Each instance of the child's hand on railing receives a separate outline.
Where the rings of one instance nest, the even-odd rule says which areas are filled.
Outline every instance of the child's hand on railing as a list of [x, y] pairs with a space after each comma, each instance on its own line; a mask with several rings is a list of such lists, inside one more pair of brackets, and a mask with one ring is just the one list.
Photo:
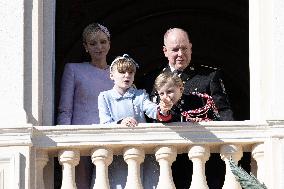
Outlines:
[[133, 117], [127, 117], [125, 118], [121, 121], [122, 126], [123, 125], [129, 127], [135, 127], [139, 124], [138, 123]]

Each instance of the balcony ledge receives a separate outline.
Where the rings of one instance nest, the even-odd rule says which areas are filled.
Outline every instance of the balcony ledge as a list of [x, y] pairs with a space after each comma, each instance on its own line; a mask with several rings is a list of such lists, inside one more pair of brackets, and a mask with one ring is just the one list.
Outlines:
[[44, 149], [60, 149], [68, 147], [84, 149], [89, 149], [95, 146], [110, 146], [114, 147], [118, 150], [126, 146], [132, 145], [137, 146], [142, 146], [147, 149], [151, 149], [155, 146], [160, 145], [176, 145], [182, 152], [189, 144], [205, 144], [213, 146], [223, 143], [239, 143], [244, 145], [244, 150], [246, 145], [254, 144], [263, 141], [268, 138], [277, 137], [284, 138], [284, 126], [283, 121], [268, 121], [264, 122], [248, 121], [214, 121], [212, 122], [188, 123], [170, 123], [166, 124], [158, 123], [143, 123], [134, 128], [123, 127], [120, 125], [69, 125], [47, 126], [37, 126], [9, 127], [0, 129], [0, 146], [20, 145], [21, 146], [32, 146]]

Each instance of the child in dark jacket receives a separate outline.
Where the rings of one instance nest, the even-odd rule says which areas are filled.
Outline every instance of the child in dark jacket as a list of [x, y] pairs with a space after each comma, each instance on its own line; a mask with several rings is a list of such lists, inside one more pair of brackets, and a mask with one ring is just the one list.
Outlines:
[[[170, 111], [171, 117], [168, 116], [163, 118], [162, 116], [158, 121], [167, 122], [197, 122], [204, 121], [219, 120], [219, 116], [218, 111], [212, 98], [212, 97], [205, 93], [204, 94], [196, 92], [191, 92], [187, 94], [183, 94], [184, 90], [184, 85], [181, 79], [177, 74], [170, 72], [163, 72], [156, 78], [155, 82], [154, 87], [157, 92], [156, 98], [160, 98], [160, 101], [172, 101], [173, 105]], [[157, 101], [158, 99], [153, 98], [153, 101]]]

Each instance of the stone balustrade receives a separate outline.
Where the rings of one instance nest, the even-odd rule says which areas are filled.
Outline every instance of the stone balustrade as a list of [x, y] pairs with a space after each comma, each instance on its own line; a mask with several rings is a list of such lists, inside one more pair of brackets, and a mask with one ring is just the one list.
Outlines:
[[173, 182], [172, 175], [171, 166], [173, 161], [175, 161], [177, 155], [177, 151], [175, 147], [169, 146], [159, 146], [156, 150], [155, 154], [156, 158], [156, 159], [159, 163], [160, 167], [160, 172], [159, 181], [157, 187], [157, 189], [175, 189], [175, 186]]
[[[35, 153], [35, 170], [30, 164], [30, 175], [25, 176], [35, 180], [31, 184], [31, 188], [49, 189], [53, 188], [54, 178], [53, 161], [56, 156], [62, 168], [62, 175], [61, 188], [73, 189], [77, 188], [75, 180], [75, 166], [78, 165], [81, 156], [89, 156], [96, 170], [96, 176], [93, 188], [106, 189], [110, 189], [108, 169], [112, 162], [114, 155], [122, 155], [128, 167], [128, 174], [125, 185], [125, 189], [143, 189], [143, 184], [141, 181], [140, 166], [144, 161], [147, 154], [151, 154], [155, 156], [159, 169], [159, 178], [157, 189], [173, 189], [177, 188], [174, 183], [171, 167], [172, 163], [176, 161], [177, 154], [188, 153], [188, 161], [191, 161], [193, 166], [193, 173], [191, 177], [190, 189], [208, 189], [207, 179], [205, 174], [206, 168], [206, 164], [212, 153], [218, 153], [225, 164], [225, 173], [223, 189], [241, 189], [240, 185], [236, 180], [230, 169], [229, 162], [230, 157], [237, 163], [242, 157], [244, 152], [249, 152], [256, 163], [256, 168], [252, 167], [251, 171], [255, 173], [258, 178], [268, 186], [275, 184], [270, 181], [278, 172], [267, 165], [267, 160], [269, 165], [274, 165], [272, 151], [278, 153], [274, 142], [284, 137], [284, 126], [277, 124], [273, 125], [264, 123], [258, 123], [246, 121], [244, 122], [222, 122], [200, 123], [172, 123], [167, 125], [159, 124], [141, 124], [136, 128], [130, 128], [115, 126], [102, 126], [98, 125], [82, 126], [31, 127], [21, 128], [11, 128], [3, 130], [2, 135], [12, 135], [16, 137], [14, 143], [5, 143], [5, 137], [0, 143], [1, 146], [13, 146], [26, 145], [35, 149], [30, 152], [31, 154]], [[267, 175], [268, 170], [272, 170], [272, 176]], [[282, 146], [278, 142], [279, 148]]]
[[91, 154], [92, 154], [91, 156], [93, 164], [96, 166], [96, 174], [95, 183], [93, 187], [93, 189], [99, 188], [102, 189], [108, 189], [110, 188], [109, 184], [108, 173], [108, 167], [112, 161], [113, 159], [113, 154], [111, 150], [110, 149], [102, 148], [96, 148], [92, 150]]
[[[193, 174], [190, 189], [208, 189], [205, 173], [205, 162], [209, 159], [210, 153], [210, 148], [205, 145], [194, 145], [189, 147], [188, 156], [193, 163]], [[177, 148], [173, 146], [158, 146], [155, 151], [156, 160], [159, 162], [160, 170], [159, 183], [158, 181], [157, 189], [174, 189], [176, 188], [172, 178], [171, 164], [175, 161], [177, 154]], [[143, 148], [132, 147], [128, 147], [123, 150], [124, 161], [128, 164], [128, 174], [125, 189], [143, 189], [143, 187], [140, 178], [140, 164], [143, 162], [145, 155]], [[96, 167], [96, 177], [93, 189], [109, 189], [108, 167], [112, 160], [112, 150], [107, 149], [102, 147], [103, 148], [98, 148], [92, 151], [92, 160]], [[233, 144], [225, 144], [220, 146], [220, 156], [225, 161], [226, 169], [225, 181], [222, 189], [241, 189], [240, 184], [236, 181], [235, 177], [231, 171], [228, 160], [232, 158], [235, 162], [239, 161], [242, 155], [242, 146]], [[76, 189], [74, 170], [74, 168], [78, 163], [79, 151], [74, 149], [75, 150], [61, 150], [59, 153], [60, 162], [63, 166], [62, 172], [63, 176], [61, 189], [69, 188]], [[39, 183], [43, 183], [43, 180], [39, 180]], [[43, 177], [38, 178], [42, 179]]]
[[80, 152], [77, 150], [61, 150], [58, 155], [59, 157], [59, 161], [62, 166], [62, 184], [61, 189], [76, 189], [75, 176], [75, 166], [78, 165], [80, 158]]
[[193, 162], [193, 169], [192, 180], [191, 184], [190, 189], [208, 189], [208, 187], [205, 175], [205, 164], [208, 159], [209, 159], [210, 155], [210, 149], [208, 146], [204, 145], [194, 145], [190, 147], [189, 148], [188, 155], [189, 159]]
[[127, 180], [126, 184], [125, 189], [132, 189], [134, 188], [139, 189], [143, 189], [143, 188], [140, 177], [140, 165], [144, 160], [145, 154], [143, 149], [135, 147], [128, 147], [125, 149], [123, 154], [125, 162], [127, 162], [128, 166], [128, 173]]
[[223, 187], [223, 189], [241, 189], [241, 188], [240, 184], [236, 181], [234, 174], [231, 172], [229, 163], [229, 159], [232, 158], [233, 160], [233, 161], [237, 162], [241, 159], [242, 155], [242, 146], [233, 144], [229, 144], [225, 145], [222, 145], [221, 148], [220, 153], [221, 151], [221, 157], [225, 162], [226, 166], [226, 170], [225, 181]]

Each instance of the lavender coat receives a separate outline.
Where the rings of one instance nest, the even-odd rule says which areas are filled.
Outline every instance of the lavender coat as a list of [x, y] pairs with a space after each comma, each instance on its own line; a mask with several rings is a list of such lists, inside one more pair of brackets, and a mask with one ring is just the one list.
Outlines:
[[61, 95], [58, 110], [57, 124], [62, 125], [82, 125], [97, 124], [99, 123], [98, 102], [97, 103], [99, 92], [111, 89], [113, 86], [113, 81], [109, 77], [109, 69], [105, 70], [100, 69], [86, 62], [82, 63], [70, 63], [66, 64], [62, 78], [61, 85]]

